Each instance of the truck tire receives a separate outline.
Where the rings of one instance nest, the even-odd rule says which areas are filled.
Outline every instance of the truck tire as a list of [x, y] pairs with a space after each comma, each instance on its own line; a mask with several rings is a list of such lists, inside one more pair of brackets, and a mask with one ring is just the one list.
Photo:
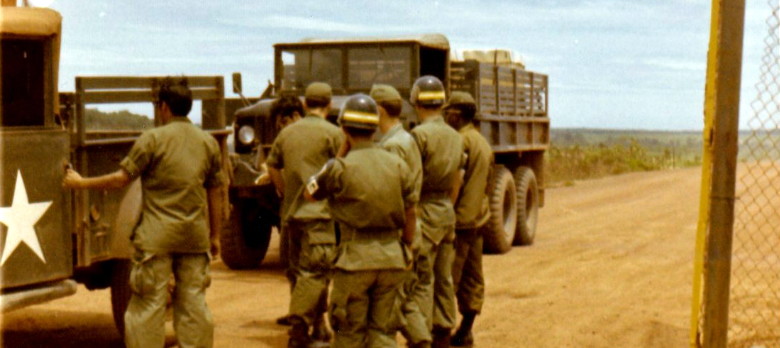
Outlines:
[[517, 186], [517, 221], [516, 232], [514, 236], [513, 245], [529, 245], [533, 244], [535, 236], [539, 206], [539, 196], [537, 183], [535, 175], [532, 169], [521, 165], [515, 172], [514, 178]]
[[220, 253], [222, 261], [230, 268], [235, 270], [244, 269], [254, 269], [258, 267], [266, 255], [270, 241], [272, 224], [255, 202], [251, 200], [239, 200], [233, 204], [228, 222], [224, 227], [220, 236], [221, 249]]
[[515, 234], [517, 219], [517, 211], [516, 188], [512, 174], [509, 170], [502, 166], [497, 166], [489, 183], [488, 189], [489, 195], [489, 205], [490, 217], [487, 223], [483, 226], [484, 252], [488, 254], [502, 254], [507, 252], [511, 249]]
[[124, 316], [130, 300], [131, 294], [131, 289], [129, 283], [131, 264], [130, 260], [126, 259], [118, 259], [111, 261], [110, 289], [113, 319], [116, 327], [121, 337], [124, 338], [125, 329], [124, 320]]

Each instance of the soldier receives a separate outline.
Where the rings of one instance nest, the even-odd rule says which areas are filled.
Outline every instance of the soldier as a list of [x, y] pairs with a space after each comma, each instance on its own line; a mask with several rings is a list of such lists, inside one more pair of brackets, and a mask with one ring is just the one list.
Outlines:
[[[420, 246], [416, 258], [417, 282], [406, 300], [415, 302], [420, 311], [404, 311], [407, 322], [405, 329], [411, 336], [414, 344], [424, 346], [432, 340], [433, 347], [449, 347], [451, 329], [455, 325], [456, 309], [451, 269], [454, 258], [453, 250], [455, 215], [453, 205], [459, 190], [463, 163], [463, 143], [460, 135], [445, 123], [442, 114], [442, 108], [446, 99], [444, 87], [441, 81], [433, 76], [423, 76], [416, 80], [411, 92], [411, 102], [422, 124], [411, 130], [420, 151], [423, 164], [423, 178], [419, 206], [420, 223], [422, 236]], [[426, 331], [432, 334], [425, 338]], [[413, 305], [404, 308], [415, 309]]]
[[[277, 134], [284, 128], [301, 119], [305, 113], [303, 104], [297, 96], [290, 94], [284, 94], [273, 102], [270, 112], [274, 120]], [[290, 266], [289, 261], [288, 249], [289, 243], [287, 234], [284, 228], [280, 228], [280, 254], [282, 263], [286, 270], [286, 275], [290, 284], [290, 294], [293, 290], [295, 285], [295, 273]], [[263, 159], [264, 155], [263, 151], [258, 151], [258, 158], [260, 163], [262, 174], [256, 179], [255, 184], [260, 185], [264, 185], [271, 182], [270, 176], [268, 172], [268, 167]], [[284, 315], [276, 320], [277, 324], [282, 325], [290, 325], [290, 315]]]
[[[307, 116], [281, 130], [273, 143], [267, 163], [271, 179], [283, 198], [281, 210], [282, 225], [288, 240], [289, 269], [293, 272], [295, 283], [292, 291], [289, 312], [291, 326], [289, 347], [306, 347], [312, 340], [329, 341], [330, 335], [324, 319], [327, 308], [327, 291], [336, 252], [335, 248], [336, 240], [334, 227], [327, 204], [323, 202], [309, 202], [303, 199], [304, 183], [313, 175], [331, 158], [336, 156], [343, 142], [342, 132], [326, 120], [330, 108], [332, 92], [329, 85], [317, 81], [309, 85], [305, 91], [304, 106]], [[308, 332], [311, 326], [315, 327], [311, 337]]]
[[376, 102], [379, 115], [379, 127], [380, 137], [378, 143], [379, 146], [401, 157], [406, 163], [414, 180], [415, 191], [418, 197], [422, 182], [422, 164], [418, 147], [414, 139], [409, 132], [405, 131], [399, 119], [402, 109], [402, 99], [398, 91], [390, 85], [378, 84], [373, 86], [370, 92], [370, 97]]
[[[422, 164], [418, 147], [412, 135], [405, 130], [399, 119], [403, 106], [401, 96], [393, 86], [378, 84], [372, 87], [370, 95], [377, 103], [379, 114], [379, 146], [401, 157], [406, 163], [414, 180], [415, 191], [419, 197], [422, 182]], [[401, 331], [412, 346], [422, 346], [429, 345], [431, 341], [430, 329], [426, 323], [425, 318], [416, 300], [404, 301], [402, 308], [403, 313], [409, 313], [404, 317], [413, 322], [402, 327]], [[404, 298], [410, 298], [417, 283], [416, 270], [411, 269], [403, 287]], [[418, 248], [421, 243], [421, 234], [417, 233], [414, 245]]]
[[173, 274], [175, 283], [172, 299], [173, 303], [174, 327], [180, 347], [211, 347], [213, 343], [213, 324], [211, 315], [205, 301], [205, 289], [210, 285], [209, 268], [209, 249], [214, 256], [218, 253], [217, 238], [222, 223], [221, 188], [226, 182], [221, 166], [220, 148], [213, 137], [192, 124], [187, 117], [192, 105], [192, 94], [185, 82], [174, 84], [168, 79], [160, 88], [155, 105], [164, 125], [145, 132], [138, 138], [127, 156], [120, 162], [120, 169], [113, 173], [93, 178], [84, 178], [69, 168], [62, 184], [66, 187], [84, 189], [107, 189], [124, 187], [140, 176], [143, 193], [143, 209], [140, 221], [133, 232], [132, 240], [135, 250], [130, 278], [132, 296], [125, 314], [125, 339], [127, 347], [163, 347], [165, 342], [165, 310], [169, 295], [168, 284]]
[[270, 112], [274, 118], [275, 125], [277, 132], [303, 117], [305, 111], [304, 110], [303, 105], [298, 97], [294, 95], [283, 95], [273, 102]]
[[330, 160], [317, 175], [311, 178], [306, 192], [309, 199], [328, 199], [333, 217], [339, 224], [341, 235], [331, 298], [330, 314], [335, 333], [334, 347], [396, 347], [395, 334], [400, 325], [400, 290], [406, 275], [405, 270], [412, 261], [410, 247], [413, 241], [416, 227], [415, 204], [418, 198], [414, 188], [414, 180], [403, 160], [374, 145], [371, 138], [379, 122], [376, 105], [371, 98], [362, 93], [350, 97], [343, 106], [339, 118], [339, 123], [347, 138], [346, 157]]
[[476, 104], [469, 93], [456, 91], [451, 94], [448, 104], [444, 108], [446, 122], [459, 132], [463, 138], [465, 155], [467, 159], [463, 181], [463, 185], [455, 205], [456, 221], [455, 260], [452, 270], [459, 312], [462, 316], [461, 324], [451, 340], [451, 345], [458, 347], [474, 345], [471, 330], [474, 320], [481, 310], [484, 299], [484, 280], [482, 270], [482, 258], [483, 238], [478, 229], [489, 220], [488, 199], [486, 194], [487, 182], [493, 158], [491, 146], [474, 126], [473, 122], [476, 112]]

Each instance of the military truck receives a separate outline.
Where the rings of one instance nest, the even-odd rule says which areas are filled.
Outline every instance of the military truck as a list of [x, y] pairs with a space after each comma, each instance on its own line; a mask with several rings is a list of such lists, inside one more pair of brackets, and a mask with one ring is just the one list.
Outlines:
[[[544, 204], [543, 157], [549, 145], [548, 76], [524, 69], [523, 65], [509, 60], [499, 51], [464, 54], [467, 59], [453, 61], [448, 38], [439, 34], [387, 38], [307, 39], [292, 43], [274, 44], [274, 73], [273, 91], [253, 105], [238, 110], [234, 116], [235, 151], [231, 155], [234, 166], [244, 168], [231, 186], [232, 224], [222, 234], [223, 260], [231, 268], [255, 268], [265, 255], [270, 237], [271, 225], [278, 224], [278, 200], [272, 187], [255, 185], [254, 180], [262, 170], [260, 166], [277, 133], [270, 110], [273, 98], [283, 93], [292, 93], [301, 96], [306, 86], [313, 81], [328, 82], [333, 88], [334, 96], [329, 119], [335, 120], [339, 109], [346, 97], [357, 92], [368, 93], [373, 84], [380, 83], [393, 85], [407, 101], [414, 81], [421, 75], [434, 75], [443, 81], [448, 91], [459, 90], [470, 92], [478, 104], [477, 126], [492, 146], [495, 156], [495, 165], [489, 186], [491, 219], [485, 228], [485, 250], [492, 253], [506, 253], [514, 245], [526, 245], [534, 242], [538, 210]], [[419, 122], [410, 104], [404, 101], [402, 118], [406, 128], [412, 128]]]
[[[141, 131], [94, 131], [89, 129], [84, 117], [87, 104], [152, 102], [162, 77], [76, 77], [74, 93], [58, 93], [58, 67], [61, 36], [61, 16], [51, 9], [16, 7], [0, 7], [0, 51], [2, 55], [2, 79], [0, 83], [0, 231], [2, 246], [0, 257], [0, 308], [5, 312], [73, 294], [79, 282], [91, 290], [110, 288], [113, 316], [119, 332], [123, 333], [123, 315], [130, 297], [129, 278], [131, 248], [129, 236], [139, 217], [141, 205], [141, 187], [138, 179], [124, 189], [100, 191], [69, 190], [62, 187], [65, 166], [72, 166], [85, 176], [103, 175], [117, 170], [120, 161], [126, 154]], [[224, 97], [223, 76], [189, 76], [188, 80], [195, 98], [219, 101]], [[212, 131], [222, 145], [226, 157], [225, 139], [230, 132], [224, 130], [224, 113], [204, 112], [203, 127]]]

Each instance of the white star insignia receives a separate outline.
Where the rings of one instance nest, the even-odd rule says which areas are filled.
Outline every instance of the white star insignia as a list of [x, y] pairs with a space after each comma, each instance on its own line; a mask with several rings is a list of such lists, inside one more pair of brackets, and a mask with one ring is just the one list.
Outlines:
[[17, 170], [17, 177], [11, 207], [0, 208], [0, 221], [7, 226], [7, 232], [0, 262], [1, 267], [9, 257], [17, 248], [20, 244], [24, 243], [45, 263], [46, 261], [39, 242], [34, 226], [51, 205], [52, 201], [45, 202], [29, 203], [26, 190], [21, 173]]

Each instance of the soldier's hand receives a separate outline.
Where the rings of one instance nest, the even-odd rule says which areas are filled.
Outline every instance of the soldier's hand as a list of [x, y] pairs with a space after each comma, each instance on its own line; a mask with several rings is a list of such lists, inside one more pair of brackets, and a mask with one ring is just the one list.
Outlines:
[[255, 184], [258, 185], [266, 185], [271, 183], [270, 175], [266, 172], [257, 177], [256, 181], [255, 179]]
[[212, 258], [216, 258], [219, 254], [220, 250], [219, 238], [213, 238], [212, 237], [211, 242], [210, 250]]
[[67, 167], [66, 172], [62, 183], [63, 187], [72, 188], [79, 188], [82, 181], [81, 175], [72, 169], [68, 168]]

